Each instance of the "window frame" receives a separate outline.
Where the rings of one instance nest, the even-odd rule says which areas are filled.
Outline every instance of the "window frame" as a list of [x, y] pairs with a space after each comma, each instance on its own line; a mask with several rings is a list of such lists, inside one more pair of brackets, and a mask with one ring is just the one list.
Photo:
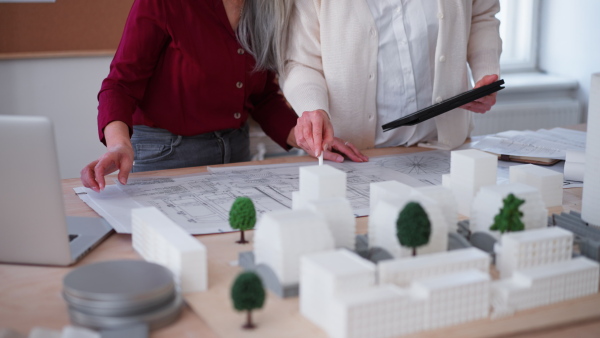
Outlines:
[[[503, 42], [503, 52], [500, 61], [500, 65], [503, 73], [529, 72], [538, 70], [539, 21], [540, 7], [540, 0], [500, 0], [501, 9], [497, 16], [500, 20], [500, 32]], [[513, 20], [517, 24], [508, 25], [509, 20]]]

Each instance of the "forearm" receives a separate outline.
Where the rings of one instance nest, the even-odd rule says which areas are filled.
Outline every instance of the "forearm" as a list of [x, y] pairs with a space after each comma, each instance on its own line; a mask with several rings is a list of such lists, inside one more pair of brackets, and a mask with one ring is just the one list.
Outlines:
[[295, 132], [295, 127], [290, 130], [290, 131], [287, 138], [287, 143], [290, 147], [297, 148], [299, 147], [296, 141]]
[[104, 128], [104, 132], [107, 148], [119, 147], [120, 146], [132, 147], [129, 134], [129, 127], [124, 122], [120, 121], [112, 121]]

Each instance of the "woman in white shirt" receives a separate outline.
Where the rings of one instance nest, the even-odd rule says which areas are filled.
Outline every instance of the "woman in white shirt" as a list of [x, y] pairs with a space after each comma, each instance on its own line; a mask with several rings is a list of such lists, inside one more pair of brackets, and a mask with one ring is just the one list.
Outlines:
[[499, 21], [494, 17], [499, 9], [498, 0], [343, 0], [296, 0], [291, 20], [285, 71], [281, 79], [283, 93], [300, 117], [296, 138], [317, 155], [323, 147], [328, 149], [323, 157], [340, 163], [343, 159], [340, 153], [355, 161], [369, 160], [358, 149], [417, 144], [444, 149], [452, 149], [464, 143], [472, 127], [471, 111], [483, 114], [495, 104], [495, 93], [486, 97], [417, 125], [403, 127], [383, 133], [381, 125], [470, 89], [471, 73], [478, 87], [498, 80], [501, 43], [499, 35]]

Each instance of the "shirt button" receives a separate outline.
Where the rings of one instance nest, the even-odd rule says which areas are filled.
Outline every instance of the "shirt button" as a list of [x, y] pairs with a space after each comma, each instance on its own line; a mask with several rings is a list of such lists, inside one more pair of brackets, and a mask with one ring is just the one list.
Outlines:
[[437, 96], [439, 97], [436, 98], [436, 102], [438, 103], [442, 102], [442, 97]]
[[236, 112], [235, 114], [234, 112], [234, 117], [235, 119], [239, 119], [241, 118], [241, 114], [240, 112]]
[[373, 79], [374, 78], [374, 74], [369, 74], [369, 79]]
[[443, 55], [439, 57], [439, 61], [441, 62], [445, 62], [445, 56]]
[[370, 30], [370, 34], [373, 38], [375, 35], [375, 30], [376, 29], [372, 28]]
[[370, 121], [373, 117], [373, 115], [369, 114], [368, 117], [368, 118]]
[[243, 83], [241, 82], [237, 82], [236, 85], [237, 88], [242, 88], [243, 87]]
[[236, 51], [239, 52], [237, 53], [241, 55], [245, 53], [244, 49], [240, 48]]
[[442, 20], [444, 18], [444, 14], [441, 12], [439, 12], [438, 15], [437, 15], [440, 20]]

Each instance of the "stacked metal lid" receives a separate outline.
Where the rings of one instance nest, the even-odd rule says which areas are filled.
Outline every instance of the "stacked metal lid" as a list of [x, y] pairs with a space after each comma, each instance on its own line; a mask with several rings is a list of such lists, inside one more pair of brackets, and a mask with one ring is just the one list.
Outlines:
[[63, 296], [68, 304], [70, 317], [73, 324], [96, 329], [109, 329], [123, 327], [142, 323], [148, 325], [151, 330], [168, 325], [177, 319], [180, 313], [183, 302], [182, 298], [175, 284], [172, 273], [164, 267], [156, 264], [143, 261], [125, 260], [96, 263], [77, 268], [68, 274], [63, 281]]

